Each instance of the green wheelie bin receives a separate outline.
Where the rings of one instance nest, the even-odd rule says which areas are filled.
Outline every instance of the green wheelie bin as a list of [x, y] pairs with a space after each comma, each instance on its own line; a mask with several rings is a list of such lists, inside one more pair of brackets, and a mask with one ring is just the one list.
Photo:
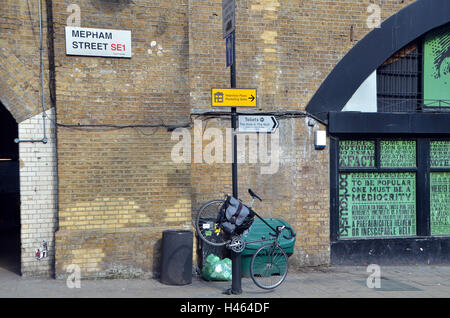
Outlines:
[[[250, 265], [252, 257], [255, 253], [259, 247], [268, 243], [272, 243], [274, 241], [269, 241], [254, 243], [247, 244], [247, 242], [260, 240], [265, 239], [270, 239], [272, 236], [268, 233], [274, 233], [271, 229], [258, 218], [255, 219], [252, 225], [249, 229], [247, 234], [242, 235], [242, 237], [246, 243], [245, 249], [241, 254], [241, 261], [242, 277], [250, 277]], [[289, 258], [294, 252], [294, 248], [296, 237], [294, 236], [288, 240], [281, 235], [279, 237], [279, 245], [283, 248]], [[289, 227], [293, 230], [291, 226], [285, 221], [281, 219], [277, 218], [264, 218], [264, 220], [274, 228], [285, 225], [287, 227]]]

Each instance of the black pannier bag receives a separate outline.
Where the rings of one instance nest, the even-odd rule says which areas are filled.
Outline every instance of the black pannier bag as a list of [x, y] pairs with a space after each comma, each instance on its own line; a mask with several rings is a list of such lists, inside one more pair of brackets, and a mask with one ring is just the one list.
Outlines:
[[219, 215], [216, 223], [220, 224], [221, 227], [226, 234], [233, 235], [235, 234], [240, 235], [252, 225], [254, 219], [255, 213], [251, 209], [246, 206], [239, 200], [233, 197], [228, 195], [224, 203], [220, 209]]

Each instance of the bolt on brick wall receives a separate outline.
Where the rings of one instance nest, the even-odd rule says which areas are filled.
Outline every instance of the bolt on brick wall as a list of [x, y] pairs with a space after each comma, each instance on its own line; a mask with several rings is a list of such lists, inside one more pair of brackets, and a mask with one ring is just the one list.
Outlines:
[[[54, 121], [55, 120], [54, 109], [46, 110], [46, 131], [47, 143], [37, 142], [20, 142], [19, 147], [20, 173], [21, 223], [21, 271], [23, 276], [43, 276], [52, 277], [54, 273], [55, 254], [54, 249], [54, 234], [57, 227], [57, 174], [56, 141]], [[43, 115], [39, 114], [19, 123], [19, 140], [42, 140], [44, 136]], [[35, 249], [42, 248], [44, 240], [48, 245], [48, 257], [40, 260], [35, 259]]]

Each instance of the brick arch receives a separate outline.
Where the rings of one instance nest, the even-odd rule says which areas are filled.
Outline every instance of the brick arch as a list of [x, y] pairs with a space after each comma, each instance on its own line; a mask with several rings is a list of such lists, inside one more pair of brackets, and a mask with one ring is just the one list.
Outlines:
[[19, 123], [41, 112], [40, 83], [39, 70], [31, 69], [18, 59], [16, 55], [9, 50], [7, 41], [0, 40], [0, 100], [5, 107], [13, 116], [17, 123]]
[[382, 23], [381, 27], [373, 30], [350, 50], [335, 67], [316, 92], [305, 109], [310, 113], [326, 122], [330, 111], [340, 111], [345, 105], [364, 80], [388, 58], [407, 44], [420, 37], [429, 31], [450, 22], [450, 0], [417, 0], [416, 2], [406, 7]]

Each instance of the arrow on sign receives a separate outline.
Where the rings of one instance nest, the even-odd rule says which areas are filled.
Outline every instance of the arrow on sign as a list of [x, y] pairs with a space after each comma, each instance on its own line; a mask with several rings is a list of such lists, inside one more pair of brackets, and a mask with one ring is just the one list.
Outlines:
[[255, 98], [252, 94], [248, 99], [252, 102], [256, 99]]
[[271, 118], [274, 124], [272, 128], [272, 132], [273, 131], [277, 128], [278, 128], [279, 125], [277, 121], [274, 116], [271, 116]]

